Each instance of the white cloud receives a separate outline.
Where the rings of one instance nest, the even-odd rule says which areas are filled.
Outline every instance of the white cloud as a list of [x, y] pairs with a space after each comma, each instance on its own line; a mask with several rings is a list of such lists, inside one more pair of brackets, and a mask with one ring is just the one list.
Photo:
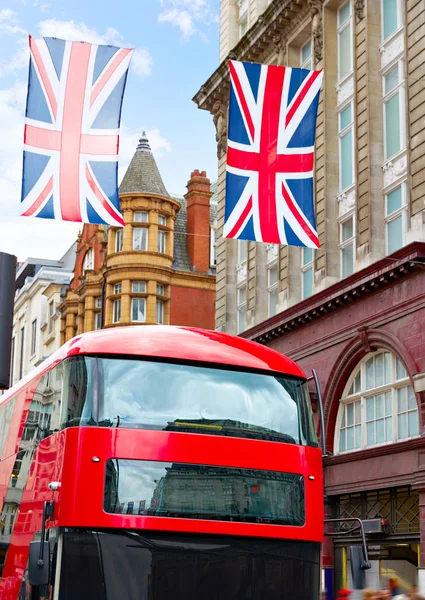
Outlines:
[[[119, 183], [121, 181], [138, 145], [142, 132], [142, 128], [139, 129], [129, 128], [124, 125], [121, 128], [119, 162]], [[149, 141], [149, 144], [154, 155], [155, 159], [159, 159], [163, 156], [164, 152], [171, 152], [171, 145], [169, 141], [161, 135], [159, 128], [155, 128], [150, 130], [146, 131], [146, 135]]]
[[[114, 28], [107, 28], [104, 34], [99, 34], [95, 29], [89, 28], [86, 24], [73, 21], [61, 21], [53, 18], [42, 21], [39, 25], [39, 30], [42, 37], [56, 37], [72, 41], [84, 41], [96, 44], [109, 44], [121, 47], [127, 47], [132, 45], [125, 42], [122, 35]], [[151, 75], [153, 59], [149, 52], [146, 48], [136, 48], [131, 63], [131, 69], [136, 75], [143, 76]]]
[[134, 73], [141, 76], [147, 76], [151, 74], [153, 60], [150, 54], [147, 49], [136, 49], [133, 54], [131, 62], [131, 68]]
[[17, 33], [21, 34], [26, 33], [25, 30], [18, 26], [18, 20], [17, 13], [10, 9], [0, 9], [0, 32], [3, 33], [15, 34]]
[[218, 16], [211, 7], [210, 0], [160, 0], [160, 3], [163, 8], [158, 17], [159, 23], [167, 22], [180, 29], [184, 40], [186, 41], [191, 37], [196, 34], [204, 36], [201, 28], [218, 22]]

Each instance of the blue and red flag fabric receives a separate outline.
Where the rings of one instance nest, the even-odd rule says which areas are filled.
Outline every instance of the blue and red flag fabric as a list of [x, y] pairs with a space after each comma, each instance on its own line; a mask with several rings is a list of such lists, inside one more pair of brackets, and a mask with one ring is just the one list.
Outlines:
[[318, 105], [323, 72], [303, 69], [230, 61], [230, 94], [228, 136], [224, 237], [277, 244], [320, 248], [315, 222], [313, 188], [314, 148]]
[[106, 224], [118, 226], [124, 226], [118, 194], [118, 165], [119, 133], [122, 102], [129, 65], [133, 50], [129, 49], [49, 38], [35, 39], [29, 36], [30, 54], [29, 79], [25, 121], [21, 215], [68, 221]]

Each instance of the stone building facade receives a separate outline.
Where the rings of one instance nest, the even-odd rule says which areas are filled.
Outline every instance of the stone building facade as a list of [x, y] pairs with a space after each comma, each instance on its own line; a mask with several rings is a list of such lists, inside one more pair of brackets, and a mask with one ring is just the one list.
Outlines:
[[120, 201], [125, 223], [124, 229], [100, 225], [85, 225], [78, 240], [74, 276], [61, 305], [61, 338], [63, 343], [77, 334], [105, 327], [154, 323], [214, 328], [215, 276], [214, 242], [216, 210], [210, 183], [205, 172], [194, 171], [188, 184], [188, 191], [184, 198], [172, 196], [166, 190], [147, 139], [142, 137], [120, 186]]
[[[423, 568], [425, 564], [425, 482], [423, 476], [425, 444], [425, 333], [424, 308], [425, 223], [423, 174], [425, 146], [425, 69], [423, 4], [417, 0], [222, 0], [220, 23], [220, 65], [194, 97], [198, 107], [211, 113], [215, 124], [219, 163], [218, 200], [216, 327], [267, 344], [297, 360], [309, 376], [315, 367], [324, 394], [326, 443], [329, 454], [325, 461], [326, 509], [330, 517], [387, 518], [388, 526], [382, 533], [367, 536], [373, 567], [366, 575], [366, 584], [378, 585], [397, 575], [403, 589], [418, 579], [424, 593]], [[228, 97], [229, 96], [228, 59], [325, 70], [319, 106], [315, 152], [315, 210], [321, 249], [315, 250], [223, 240]], [[358, 536], [348, 533], [326, 541], [323, 554], [323, 583], [332, 599], [338, 587], [350, 585], [350, 546], [359, 542]]]

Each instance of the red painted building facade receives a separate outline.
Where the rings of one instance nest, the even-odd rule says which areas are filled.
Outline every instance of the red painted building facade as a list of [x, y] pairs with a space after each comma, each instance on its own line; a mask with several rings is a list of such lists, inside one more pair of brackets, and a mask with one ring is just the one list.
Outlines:
[[[325, 460], [326, 512], [329, 518], [358, 517], [362, 519], [384, 518], [389, 522], [384, 532], [367, 536], [372, 568], [366, 575], [366, 584], [379, 585], [392, 577], [398, 577], [402, 590], [418, 579], [417, 567], [425, 564], [425, 243], [415, 242], [250, 329], [243, 335], [267, 345], [289, 356], [299, 363], [309, 377], [313, 368], [317, 371], [323, 396], [327, 452], [331, 453]], [[328, 590], [335, 589], [350, 581], [350, 547], [359, 542], [358, 534], [348, 534], [326, 539], [323, 558]], [[315, 415], [318, 421], [318, 411], [312, 386]]]

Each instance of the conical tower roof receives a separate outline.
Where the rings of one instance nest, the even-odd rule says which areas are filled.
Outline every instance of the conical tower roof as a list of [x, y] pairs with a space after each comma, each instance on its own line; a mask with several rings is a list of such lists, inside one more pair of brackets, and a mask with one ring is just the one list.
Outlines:
[[140, 193], [151, 194], [155, 194], [165, 196], [169, 196], [163, 182], [153, 155], [145, 132], [143, 132], [135, 153], [125, 174], [119, 188], [119, 194], [136, 194]]

